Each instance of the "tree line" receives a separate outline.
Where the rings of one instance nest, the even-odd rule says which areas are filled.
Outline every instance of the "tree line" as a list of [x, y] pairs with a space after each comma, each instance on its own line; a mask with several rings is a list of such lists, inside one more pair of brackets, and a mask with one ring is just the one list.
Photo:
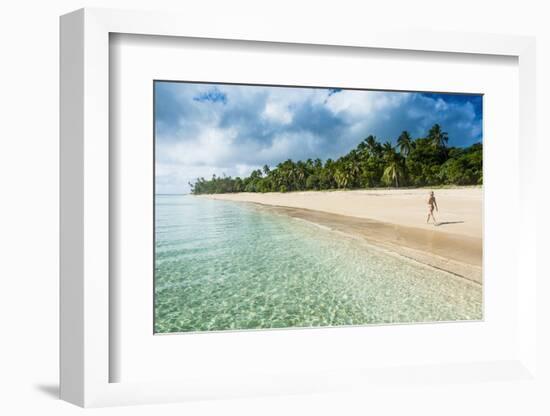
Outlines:
[[313, 190], [348, 189], [386, 187], [454, 185], [481, 185], [483, 180], [482, 169], [482, 143], [477, 143], [465, 148], [447, 146], [449, 138], [439, 124], [435, 124], [424, 138], [413, 139], [407, 131], [403, 131], [397, 139], [395, 147], [389, 140], [381, 144], [372, 134], [360, 142], [356, 148], [336, 160], [328, 159], [324, 162], [319, 159], [293, 162], [290, 158], [271, 169], [267, 164], [261, 169], [255, 170], [246, 178], [213, 175], [212, 179], [198, 178], [194, 184], [189, 183], [193, 194], [204, 194], [246, 192], [283, 192]]

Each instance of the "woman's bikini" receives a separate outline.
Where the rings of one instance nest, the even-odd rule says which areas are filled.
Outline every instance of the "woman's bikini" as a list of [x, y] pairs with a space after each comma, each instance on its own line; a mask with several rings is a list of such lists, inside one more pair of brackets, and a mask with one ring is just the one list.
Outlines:
[[429, 214], [430, 213], [432, 213], [434, 209], [435, 202], [435, 198], [434, 196], [430, 196], [427, 203], [428, 205]]

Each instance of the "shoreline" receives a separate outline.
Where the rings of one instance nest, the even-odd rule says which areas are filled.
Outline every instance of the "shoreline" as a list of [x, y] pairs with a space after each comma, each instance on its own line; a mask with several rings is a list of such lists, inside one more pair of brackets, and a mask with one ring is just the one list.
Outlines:
[[[481, 220], [477, 231], [471, 216], [478, 204], [477, 216], [481, 217], [481, 201], [477, 199], [483, 190], [476, 188], [459, 188], [450, 189], [450, 193], [469, 194], [475, 195], [458, 195], [461, 199], [471, 197], [467, 204], [458, 204], [464, 213], [456, 211], [447, 214], [446, 221], [451, 215], [462, 216], [464, 220], [455, 222], [447, 221], [449, 227], [419, 226], [410, 226], [410, 218], [419, 215], [418, 209], [408, 209], [412, 199], [418, 205], [418, 198], [427, 192], [427, 189], [415, 189], [402, 190], [332, 191], [327, 199], [327, 192], [305, 192], [289, 194], [276, 194], [266, 197], [267, 194], [250, 194], [246, 193], [201, 195], [200, 197], [219, 200], [249, 203], [271, 211], [327, 228], [364, 241], [407, 258], [481, 285], [482, 281], [482, 253]], [[365, 217], [368, 213], [383, 214], [380, 210], [393, 212], [397, 208], [411, 213], [402, 220], [390, 222], [378, 220], [385, 215], [374, 215], [380, 218]], [[362, 216], [348, 215], [350, 211], [357, 213], [357, 206], [345, 206], [351, 200], [362, 200], [358, 207], [364, 207], [367, 203], [370, 209], [361, 212]], [[449, 200], [449, 195], [442, 195], [445, 202]], [[441, 188], [436, 194], [445, 194]], [[334, 202], [340, 203], [336, 208]]]

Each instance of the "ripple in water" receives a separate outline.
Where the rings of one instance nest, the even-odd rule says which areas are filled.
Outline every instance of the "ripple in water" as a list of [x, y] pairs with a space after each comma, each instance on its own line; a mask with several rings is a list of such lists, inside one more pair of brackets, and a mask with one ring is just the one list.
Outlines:
[[482, 291], [480, 286], [382, 251], [359, 241], [305, 222], [272, 213], [250, 204], [211, 200], [192, 196], [157, 195], [156, 200], [155, 320], [155, 332], [173, 332], [330, 326], [482, 319]]

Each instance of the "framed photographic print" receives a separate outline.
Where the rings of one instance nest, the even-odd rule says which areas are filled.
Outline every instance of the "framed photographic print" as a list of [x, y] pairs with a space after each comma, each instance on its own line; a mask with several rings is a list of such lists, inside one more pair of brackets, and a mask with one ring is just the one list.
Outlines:
[[[326, 38], [323, 32], [280, 31], [275, 26], [236, 35], [223, 23], [207, 30], [190, 19], [163, 14], [86, 9], [61, 17], [61, 241], [61, 396], [81, 407], [355, 389], [382, 384], [438, 381], [521, 381], [533, 377], [535, 340], [535, 285], [533, 217], [522, 215], [529, 200], [529, 176], [533, 169], [534, 47], [531, 38], [463, 34], [343, 33]], [[502, 238], [500, 229], [505, 222], [509, 238]]]

